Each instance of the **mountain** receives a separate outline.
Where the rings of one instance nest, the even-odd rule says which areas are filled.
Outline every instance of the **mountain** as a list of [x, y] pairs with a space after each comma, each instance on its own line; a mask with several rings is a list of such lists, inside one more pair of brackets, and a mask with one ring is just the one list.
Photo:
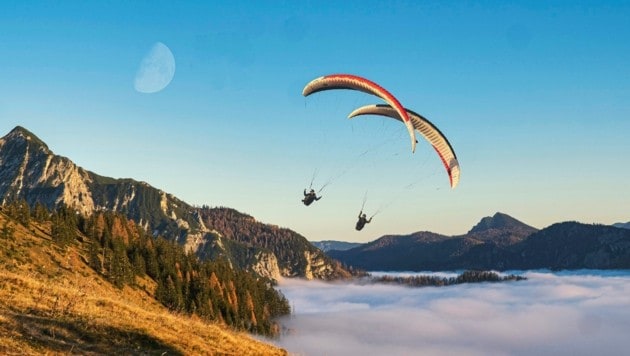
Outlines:
[[[0, 139], [0, 203], [5, 204], [12, 201], [24, 200], [32, 207], [40, 203], [51, 210], [65, 205], [88, 217], [96, 211], [108, 211], [120, 213], [137, 223], [155, 236], [163, 236], [179, 243], [202, 258], [224, 257], [234, 266], [274, 279], [284, 276], [298, 276], [307, 278], [330, 279], [349, 276], [348, 272], [310, 244], [304, 237], [295, 232], [258, 222], [252, 217], [233, 211], [228, 215], [223, 208], [194, 207], [172, 195], [153, 187], [147, 183], [127, 178], [118, 179], [102, 176], [79, 167], [66, 157], [55, 155], [42, 140], [26, 129], [19, 126]], [[294, 250], [290, 253], [283, 253], [283, 246], [287, 246], [286, 238]], [[238, 218], [238, 228], [226, 219]], [[257, 236], [258, 232], [264, 232], [264, 238]]]
[[370, 270], [416, 270], [491, 269], [497, 270], [546, 268], [557, 269], [595, 268], [599, 269], [630, 268], [630, 230], [600, 225], [591, 225], [569, 222], [554, 224], [540, 231], [504, 214], [498, 213], [491, 217], [484, 218], [464, 236], [445, 236], [427, 232], [422, 232], [400, 236], [385, 236], [367, 244], [344, 251], [328, 251], [329, 255], [352, 267]]
[[408, 235], [388, 235], [361, 246], [344, 251], [328, 251], [330, 256], [350, 266], [368, 270], [423, 270], [456, 269], [465, 264], [466, 258], [471, 251], [481, 255], [488, 249], [511, 245], [519, 242], [538, 230], [505, 214], [497, 213], [492, 217], [485, 217], [466, 234], [459, 236], [448, 236], [427, 232], [418, 232]]
[[437, 268], [441, 262], [464, 248], [469, 241], [449, 237], [429, 232], [419, 232], [409, 235], [388, 235], [366, 244], [344, 251], [333, 250], [328, 252], [330, 256], [356, 268], [371, 270], [424, 270]]
[[130, 179], [115, 179], [98, 175], [74, 164], [70, 159], [54, 154], [43, 141], [27, 130], [18, 126], [0, 140], [0, 201], [3, 205], [8, 202], [23, 199], [33, 206], [38, 202], [51, 209], [64, 205], [71, 207], [86, 216], [97, 210], [121, 212], [156, 235], [177, 235], [181, 229], [187, 230], [188, 234], [198, 234], [207, 230], [198, 220], [194, 210], [184, 202], [171, 195], [152, 187], [148, 184]]
[[537, 230], [530, 226], [525, 224], [514, 218], [508, 215], [503, 213], [497, 212], [494, 216], [490, 217], [485, 217], [480, 220], [468, 233], [473, 233], [496, 229], [530, 229]]
[[630, 222], [626, 222], [628, 223], [616, 223], [611, 226], [613, 226], [619, 228], [621, 228], [630, 229]]
[[508, 268], [528, 269], [537, 268], [562, 269], [578, 269], [582, 268], [597, 269], [630, 269], [630, 230], [603, 225], [585, 224], [574, 222], [563, 222], [554, 224], [532, 235], [527, 239], [512, 248], [514, 259]]
[[[128, 254], [133, 263], [117, 264], [116, 244], [124, 237], [131, 246], [138, 233], [134, 229], [135, 224], [129, 224], [111, 214], [101, 214], [92, 219], [96, 224], [90, 231], [107, 231], [107, 235], [114, 239], [101, 246], [100, 241], [82, 233], [76, 224], [72, 232], [75, 236], [69, 241], [59, 240], [59, 214], [53, 214], [54, 219], [20, 215], [18, 220], [0, 210], [0, 355], [77, 354], [90, 355], [147, 354], [153, 355], [230, 354], [287, 355], [286, 351], [259, 341], [239, 330], [250, 329], [253, 324], [262, 322], [267, 304], [248, 297], [254, 290], [255, 281], [245, 279], [249, 285], [243, 288], [231, 275], [229, 268], [222, 273], [218, 270], [204, 282], [210, 285], [215, 281], [213, 294], [204, 296], [198, 294], [199, 307], [191, 317], [184, 308], [168, 303], [168, 295], [159, 282], [146, 274], [136, 274], [133, 280], [117, 288], [115, 278], [118, 267], [148, 267], [152, 265], [150, 258], [144, 259], [132, 252], [136, 248], [130, 248]], [[167, 242], [163, 244], [149, 237], [149, 241], [155, 241], [157, 249], [146, 249], [157, 254], [159, 262], [153, 265], [167, 275], [166, 286], [180, 286], [189, 293], [200, 292], [198, 281], [192, 284], [196, 289], [184, 288], [183, 279], [176, 277], [180, 273], [192, 282], [196, 276], [203, 276], [204, 270], [186, 271], [185, 262], [166, 262], [173, 251]], [[95, 244], [106, 257], [97, 264], [99, 272], [90, 265]], [[202, 306], [211, 307], [218, 312], [208, 320], [204, 315]], [[181, 259], [184, 249], [180, 247], [176, 255]], [[105, 247], [114, 241], [114, 250]], [[77, 216], [73, 214], [65, 216], [71, 220]], [[271, 288], [258, 283], [271, 293]]]
[[271, 253], [276, 256], [281, 276], [326, 279], [346, 278], [350, 277], [349, 272], [342, 268], [340, 263], [331, 259], [320, 250], [309, 243], [306, 238], [291, 230], [273, 225], [257, 222], [253, 217], [229, 208], [201, 208], [199, 211], [201, 220], [206, 226], [211, 226], [222, 234], [228, 240], [247, 245], [255, 246]]
[[504, 213], [497, 212], [491, 217], [485, 217], [481, 219], [479, 223], [474, 226], [464, 237], [475, 239], [480, 241], [489, 242], [502, 245], [510, 245], [520, 241], [538, 230]]
[[311, 241], [311, 244], [318, 248], [324, 252], [327, 252], [331, 250], [341, 250], [341, 251], [350, 249], [362, 245], [362, 243], [356, 243], [341, 241], [327, 240], [322, 241]]

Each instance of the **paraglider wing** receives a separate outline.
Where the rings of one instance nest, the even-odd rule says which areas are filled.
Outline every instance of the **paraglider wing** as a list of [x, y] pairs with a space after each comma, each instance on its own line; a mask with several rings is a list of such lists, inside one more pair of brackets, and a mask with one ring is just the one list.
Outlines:
[[[459, 164], [455, 153], [450, 143], [438, 128], [428, 120], [422, 116], [410, 110], [405, 109], [414, 127], [433, 147], [442, 161], [448, 174], [451, 187], [454, 189], [459, 182], [460, 170]], [[381, 115], [390, 117], [399, 120], [401, 120], [396, 110], [388, 105], [367, 105], [359, 108], [350, 113], [348, 118], [351, 118], [362, 115]]]
[[393, 108], [394, 112], [398, 115], [398, 119], [406, 125], [411, 139], [412, 148], [412, 152], [415, 152], [416, 142], [414, 129], [407, 113], [397, 99], [390, 93], [382, 87], [371, 81], [358, 76], [347, 74], [334, 74], [317, 78], [308, 83], [303, 90], [303, 95], [305, 96], [322, 91], [337, 89], [347, 89], [360, 91], [380, 97]]

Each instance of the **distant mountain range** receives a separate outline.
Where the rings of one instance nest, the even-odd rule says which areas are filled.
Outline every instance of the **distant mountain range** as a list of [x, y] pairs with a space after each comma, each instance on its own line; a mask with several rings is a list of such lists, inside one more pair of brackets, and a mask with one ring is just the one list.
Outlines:
[[357, 247], [362, 245], [362, 243], [357, 243], [340, 241], [328, 240], [322, 241], [310, 241], [314, 246], [325, 252], [332, 250], [341, 250], [339, 251], [347, 250], [352, 248]]
[[42, 140], [24, 128], [18, 126], [0, 140], [0, 204], [23, 199], [31, 206], [39, 203], [51, 209], [66, 205], [87, 216], [96, 211], [110, 211], [120, 213], [133, 220], [155, 236], [160, 235], [178, 242], [202, 258], [225, 257], [235, 266], [272, 278], [283, 276], [296, 276], [308, 278], [331, 279], [349, 276], [349, 272], [307, 241], [305, 237], [291, 230], [259, 222], [252, 217], [229, 208], [194, 207], [172, 195], [153, 187], [147, 183], [129, 179], [116, 179], [99, 175], [76, 165], [70, 159], [54, 154]]
[[630, 229], [630, 222], [626, 222], [628, 223], [616, 223], [612, 225], [612, 226], [620, 228]]
[[467, 233], [459, 236], [446, 236], [428, 232], [419, 232], [408, 235], [388, 235], [366, 244], [345, 251], [335, 250], [326, 253], [352, 267], [370, 270], [404, 271], [471, 269], [492, 269], [496, 270], [549, 268], [550, 269], [577, 269], [582, 268], [605, 269], [630, 268], [630, 230], [611, 226], [582, 224], [577, 222], [566, 222], [554, 224], [539, 231], [503, 213], [497, 213], [493, 216], [484, 218]]

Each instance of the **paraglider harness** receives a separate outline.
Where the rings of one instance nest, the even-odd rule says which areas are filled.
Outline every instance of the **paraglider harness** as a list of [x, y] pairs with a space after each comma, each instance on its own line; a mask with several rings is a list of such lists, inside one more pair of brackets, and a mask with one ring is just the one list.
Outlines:
[[372, 217], [371, 216], [368, 220], [366, 217], [366, 214], [362, 214], [364, 213], [361, 211], [358, 216], [358, 220], [355, 227], [357, 231], [359, 231], [363, 229], [366, 223], [370, 223], [372, 219]]
[[321, 195], [320, 197], [317, 197], [315, 191], [312, 189], [307, 193], [305, 188], [304, 193], [304, 199], [301, 201], [307, 206], [308, 206], [315, 201], [319, 200], [321, 199]]

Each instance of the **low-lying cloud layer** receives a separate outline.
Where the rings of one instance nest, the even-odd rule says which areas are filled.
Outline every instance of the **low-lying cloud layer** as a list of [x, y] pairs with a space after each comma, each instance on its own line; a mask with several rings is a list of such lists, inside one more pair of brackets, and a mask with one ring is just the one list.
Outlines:
[[284, 280], [279, 287], [292, 304], [294, 314], [281, 320], [286, 330], [276, 344], [297, 355], [618, 355], [627, 351], [630, 334], [630, 272], [579, 271], [571, 273], [529, 272], [523, 273], [529, 280], [517, 282], [471, 284], [446, 287], [412, 288], [388, 285], [331, 284], [314, 281]]

